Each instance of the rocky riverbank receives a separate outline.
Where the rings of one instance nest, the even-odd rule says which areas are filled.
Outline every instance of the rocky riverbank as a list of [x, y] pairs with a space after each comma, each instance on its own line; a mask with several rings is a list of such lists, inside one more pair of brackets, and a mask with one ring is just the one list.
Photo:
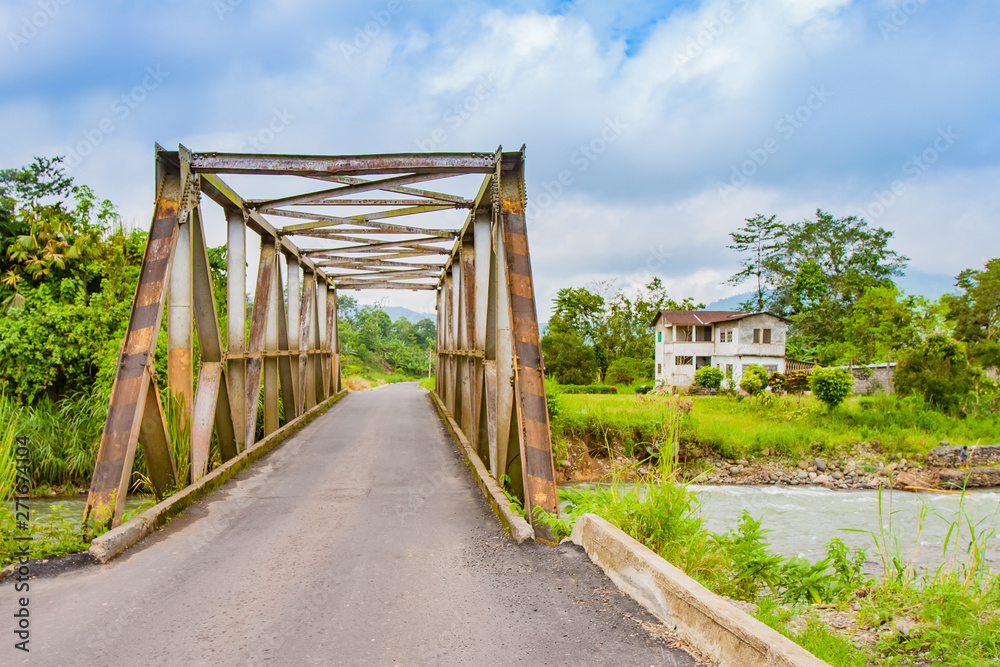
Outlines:
[[766, 458], [753, 460], [713, 458], [700, 460], [697, 465], [686, 469], [685, 476], [691, 481], [707, 484], [815, 486], [833, 490], [842, 489], [865, 489], [898, 486], [898, 480], [905, 475], [913, 482], [919, 482], [926, 473], [923, 464], [897, 455], [890, 455], [879, 464], [868, 460], [860, 460], [853, 458], [830, 460], [818, 457], [793, 461]]

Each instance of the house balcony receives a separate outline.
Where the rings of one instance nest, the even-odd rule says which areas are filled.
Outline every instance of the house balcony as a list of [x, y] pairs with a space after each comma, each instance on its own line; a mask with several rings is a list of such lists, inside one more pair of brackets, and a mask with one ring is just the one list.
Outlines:
[[666, 354], [695, 356], [710, 356], [716, 353], [716, 343], [700, 341], [702, 342], [676, 342], [663, 344], [663, 350]]

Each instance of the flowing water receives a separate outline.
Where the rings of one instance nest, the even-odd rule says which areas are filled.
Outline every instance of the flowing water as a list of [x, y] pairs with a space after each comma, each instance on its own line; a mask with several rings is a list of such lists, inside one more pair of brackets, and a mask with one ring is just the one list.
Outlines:
[[[53, 519], [62, 519], [74, 523], [81, 523], [87, 498], [86, 494], [28, 499], [27, 503], [30, 509], [32, 523], [36, 524], [47, 522]], [[131, 495], [125, 499], [125, 511], [127, 512], [134, 509], [147, 499], [147, 496]]]
[[[690, 485], [701, 502], [701, 512], [708, 530], [719, 533], [735, 528], [744, 508], [769, 531], [765, 536], [774, 551], [786, 556], [800, 555], [814, 561], [826, 557], [826, 543], [836, 536], [849, 546], [866, 548], [868, 555], [868, 572], [881, 573], [882, 565], [871, 534], [846, 531], [842, 529], [872, 531], [881, 538], [879, 505], [880, 499], [878, 490], [832, 491], [825, 489], [772, 486], [712, 486]], [[940, 493], [881, 492], [882, 524], [889, 539], [891, 556], [897, 546], [903, 563], [913, 562], [917, 568], [935, 568], [954, 555], [955, 535], [953, 531], [947, 558], [943, 554], [944, 543], [952, 523], [961, 520], [960, 545], [963, 549], [969, 544], [970, 529], [960, 513], [961, 507], [977, 533], [1000, 527], [1000, 490], [970, 491], [964, 495]], [[985, 541], [986, 561], [994, 572], [1000, 571], [1000, 530]], [[927, 509], [921, 528], [921, 509]]]

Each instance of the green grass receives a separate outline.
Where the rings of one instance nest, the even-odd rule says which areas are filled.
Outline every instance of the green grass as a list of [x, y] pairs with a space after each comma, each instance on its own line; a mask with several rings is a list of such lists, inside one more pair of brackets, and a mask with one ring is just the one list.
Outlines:
[[[1000, 429], [1000, 418], [996, 415], [969, 416], [964, 419], [946, 415], [923, 406], [919, 401], [888, 396], [853, 398], [831, 413], [811, 397], [804, 397], [800, 402], [793, 398], [768, 398], [765, 402], [714, 397], [684, 397], [694, 405], [681, 421], [681, 441], [701, 445], [730, 458], [752, 455], [768, 447], [790, 457], [809, 452], [830, 452], [849, 449], [857, 442], [879, 441], [885, 452], [926, 453], [943, 439], [955, 444], [986, 443], [996, 439]], [[560, 414], [552, 420], [554, 437], [574, 436], [612, 445], [628, 454], [639, 444], [662, 440], [663, 426], [677, 404], [677, 398], [622, 395], [567, 395], [560, 396]]]
[[420, 387], [424, 389], [429, 391], [433, 391], [435, 387], [435, 376], [427, 377], [425, 376], [420, 379], [418, 383]]

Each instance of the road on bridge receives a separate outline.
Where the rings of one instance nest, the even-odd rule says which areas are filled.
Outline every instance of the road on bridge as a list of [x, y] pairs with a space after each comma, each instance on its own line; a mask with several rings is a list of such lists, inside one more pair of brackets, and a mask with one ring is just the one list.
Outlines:
[[[9, 629], [0, 663], [42, 665], [634, 665], [695, 665], [693, 658], [664, 639], [654, 618], [626, 598], [576, 546], [515, 545], [501, 530], [433, 407], [428, 394], [412, 383], [351, 394], [263, 459], [133, 549], [107, 565], [82, 567], [32, 581], [30, 655], [14, 650]], [[1, 582], [2, 610], [14, 609], [13, 585]]]

